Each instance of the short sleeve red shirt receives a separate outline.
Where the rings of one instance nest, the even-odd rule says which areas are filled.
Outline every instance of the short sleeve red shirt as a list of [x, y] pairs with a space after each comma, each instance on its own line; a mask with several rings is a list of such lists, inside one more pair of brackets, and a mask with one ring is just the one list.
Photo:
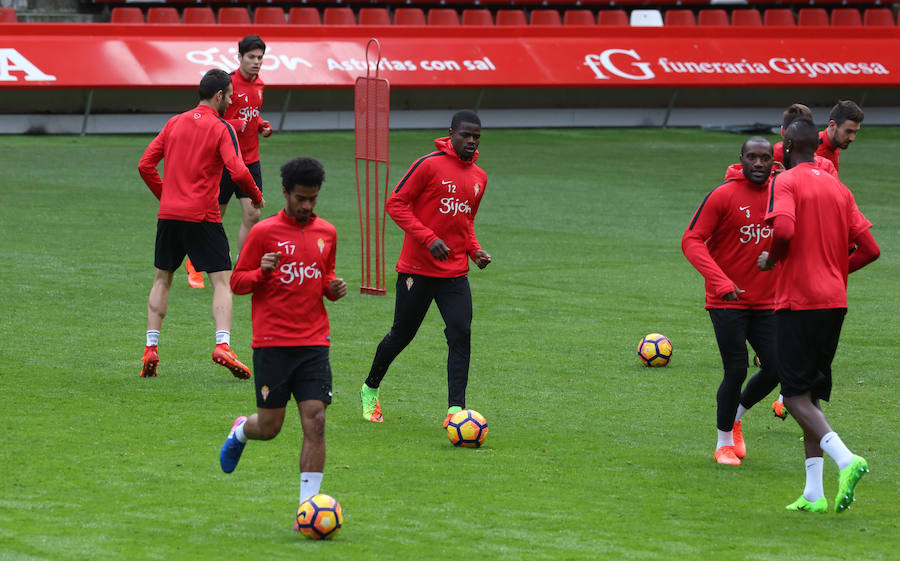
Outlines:
[[795, 230], [787, 255], [776, 267], [775, 309], [799, 310], [847, 308], [846, 292], [849, 258], [848, 251], [849, 243], [873, 225], [860, 212], [849, 189], [836, 179], [812, 163], [804, 163], [782, 173], [772, 180], [769, 196], [768, 211], [765, 218], [770, 224], [776, 216], [788, 217], [795, 222]]
[[833, 163], [835, 169], [839, 171], [839, 160], [840, 148], [832, 144], [829, 139], [827, 134], [827, 130], [824, 130], [819, 133], [819, 145], [815, 153], [818, 156], [820, 156], [829, 160]]

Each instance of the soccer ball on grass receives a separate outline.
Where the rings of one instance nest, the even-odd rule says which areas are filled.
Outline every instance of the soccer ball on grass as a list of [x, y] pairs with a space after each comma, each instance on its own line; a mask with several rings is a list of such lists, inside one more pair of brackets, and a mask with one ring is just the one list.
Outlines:
[[332, 539], [340, 530], [343, 523], [342, 509], [337, 500], [327, 494], [318, 494], [304, 500], [298, 507], [296, 519], [296, 529], [306, 537], [313, 540]]
[[447, 434], [450, 441], [454, 446], [476, 448], [481, 446], [488, 432], [488, 424], [484, 416], [472, 409], [463, 409], [452, 416], [447, 426]]
[[644, 366], [651, 367], [662, 367], [667, 365], [671, 359], [673, 352], [673, 347], [671, 341], [663, 335], [658, 333], [651, 333], [642, 338], [638, 346], [637, 351], [638, 357]]

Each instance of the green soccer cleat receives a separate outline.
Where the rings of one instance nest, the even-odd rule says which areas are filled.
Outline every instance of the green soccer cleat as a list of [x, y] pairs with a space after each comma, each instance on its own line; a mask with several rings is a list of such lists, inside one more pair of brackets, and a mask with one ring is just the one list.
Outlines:
[[864, 474], [869, 472], [868, 466], [865, 459], [857, 455], [853, 455], [851, 463], [847, 467], [840, 471], [839, 478], [839, 490], [836, 499], [835, 512], [840, 513], [848, 509], [855, 500], [855, 487]]
[[442, 428], [446, 429], [448, 426], [451, 419], [453, 415], [462, 410], [461, 406], [450, 406], [445, 418], [442, 424]]
[[823, 497], [813, 502], [808, 501], [801, 495], [795, 502], [785, 507], [786, 510], [819, 513], [826, 513], [828, 509], [827, 499]]
[[360, 390], [360, 394], [362, 405], [363, 418], [368, 421], [379, 423], [383, 422], [383, 418], [378, 394], [379, 388], [370, 388], [364, 383]]

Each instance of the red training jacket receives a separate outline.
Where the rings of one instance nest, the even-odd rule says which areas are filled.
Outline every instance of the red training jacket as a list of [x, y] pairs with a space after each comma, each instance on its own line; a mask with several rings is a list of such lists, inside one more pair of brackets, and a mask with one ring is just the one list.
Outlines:
[[232, 80], [233, 90], [232, 101], [225, 113], [224, 117], [236, 131], [241, 152], [245, 164], [255, 163], [260, 160], [259, 151], [259, 134], [263, 128], [270, 127], [270, 123], [259, 117], [263, 100], [264, 82], [257, 76], [253, 81], [247, 80], [238, 70], [230, 73]]
[[828, 137], [827, 129], [819, 132], [819, 145], [815, 153], [816, 156], [824, 157], [832, 162], [836, 170], [839, 170], [839, 156], [841, 149], [831, 143]]
[[[322, 296], [335, 300], [327, 291], [328, 284], [335, 278], [336, 230], [334, 226], [314, 214], [304, 226], [282, 211], [277, 214], [261, 221], [252, 227], [243, 246], [231, 277], [231, 289], [236, 295], [252, 293], [252, 347], [330, 346], [330, 325]], [[259, 267], [263, 254], [280, 251], [281, 257], [275, 272], [266, 273]]]
[[[764, 221], [768, 199], [768, 182], [762, 185], [754, 184], [744, 177], [741, 164], [734, 164], [728, 168], [725, 182], [711, 191], [700, 205], [682, 236], [682, 250], [687, 259], [704, 276], [706, 292], [705, 308], [774, 309], [774, 275], [768, 275], [757, 268], [756, 260], [761, 251], [768, 251], [771, 243], [772, 230]], [[723, 301], [722, 297], [735, 289], [735, 285], [746, 293], [738, 294], [738, 301]]]
[[[836, 178], [839, 178], [838, 171], [833, 162], [829, 159], [817, 154], [814, 158], [816, 165], [820, 168]], [[777, 162], [784, 163], [783, 152], [783, 141], [776, 143], [773, 147], [773, 159]]]
[[[228, 169], [233, 179], [251, 199], [255, 203], [262, 201], [262, 195], [241, 157], [234, 130], [212, 107], [199, 105], [194, 109], [172, 117], [146, 149], [138, 165], [139, 172], [147, 186], [160, 201], [158, 218], [197, 222], [221, 222], [218, 206], [219, 183], [223, 166]], [[160, 177], [157, 166], [163, 158], [165, 162], [164, 178]]]
[[[466, 275], [469, 269], [468, 258], [481, 248], [474, 231], [474, 219], [485, 191], [487, 180], [487, 174], [474, 163], [478, 157], [477, 150], [471, 162], [459, 158], [448, 137], [434, 140], [437, 150], [416, 160], [394, 189], [385, 206], [387, 212], [405, 233], [402, 249], [396, 268], [398, 272], [416, 274], [441, 278], [452, 278]], [[428, 248], [436, 239], [442, 239], [451, 250], [447, 260], [439, 261], [432, 256]]]

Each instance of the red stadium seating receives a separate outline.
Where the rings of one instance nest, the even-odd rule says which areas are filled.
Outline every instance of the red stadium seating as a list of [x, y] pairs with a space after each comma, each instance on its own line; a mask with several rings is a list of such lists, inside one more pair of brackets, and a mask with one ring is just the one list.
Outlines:
[[180, 18], [177, 10], [173, 7], [149, 7], [146, 15], [148, 24], [176, 24], [180, 23]]
[[524, 11], [517, 9], [501, 9], [497, 11], [496, 18], [496, 25], [527, 25], [527, 19]]
[[361, 25], [391, 25], [390, 14], [386, 8], [382, 8], [364, 7], [359, 10], [358, 15], [358, 23]]
[[296, 25], [321, 25], [321, 17], [317, 8], [311, 7], [293, 7], [289, 9], [288, 19], [288, 23]]
[[255, 7], [253, 18], [255, 24], [268, 25], [282, 25], [286, 24], [286, 18], [283, 8], [267, 6], [265, 7]]
[[767, 26], [792, 26], [796, 25], [793, 13], [790, 9], [767, 9], [764, 13], [764, 24]]
[[869, 8], [865, 10], [863, 19], [864, 25], [871, 26], [895, 26], [893, 13], [891, 9], [887, 8]]
[[616, 25], [625, 26], [629, 25], [628, 16], [624, 10], [602, 10], [598, 12], [598, 25]]
[[726, 26], [730, 25], [728, 14], [724, 9], [700, 9], [698, 14], [697, 23], [702, 26]]
[[110, 23], [119, 24], [141, 24], [145, 23], [144, 16], [140, 8], [134, 7], [114, 7], [111, 12], [111, 16]]
[[218, 24], [249, 25], [251, 22], [249, 11], [243, 7], [224, 7], [219, 9], [217, 19]]
[[323, 23], [326, 25], [356, 25], [356, 21], [355, 16], [351, 8], [347, 7], [326, 7], [323, 12]]
[[184, 24], [215, 24], [216, 22], [214, 11], [209, 7], [185, 7], [182, 13], [182, 20]]
[[462, 13], [462, 25], [470, 26], [473, 25], [493, 25], [493, 18], [489, 9], [464, 9]]
[[427, 25], [446, 26], [456, 26], [460, 25], [459, 16], [455, 9], [449, 8], [433, 8], [428, 11]]
[[596, 25], [596, 20], [593, 13], [589, 10], [585, 9], [569, 9], [564, 11], [563, 20], [563, 25], [587, 25], [592, 26]]
[[666, 11], [664, 15], [664, 26], [696, 26], [696, 21], [693, 11], [686, 9], [672, 9]]
[[424, 11], [419, 8], [397, 8], [394, 12], [394, 25], [425, 25], [426, 23]]
[[801, 26], [828, 26], [829, 24], [828, 15], [824, 8], [801, 8], [798, 12], [797, 24]]
[[547, 9], [539, 9], [531, 11], [530, 25], [562, 25], [562, 21], [559, 13], [557, 10]]
[[732, 25], [753, 26], [762, 26], [762, 14], [756, 9], [737, 9], [732, 12]]
[[14, 8], [8, 7], [0, 7], [0, 23], [17, 23], [18, 19]]
[[862, 19], [858, 10], [854, 8], [836, 8], [832, 10], [831, 17], [831, 26], [858, 26], [862, 25]]

